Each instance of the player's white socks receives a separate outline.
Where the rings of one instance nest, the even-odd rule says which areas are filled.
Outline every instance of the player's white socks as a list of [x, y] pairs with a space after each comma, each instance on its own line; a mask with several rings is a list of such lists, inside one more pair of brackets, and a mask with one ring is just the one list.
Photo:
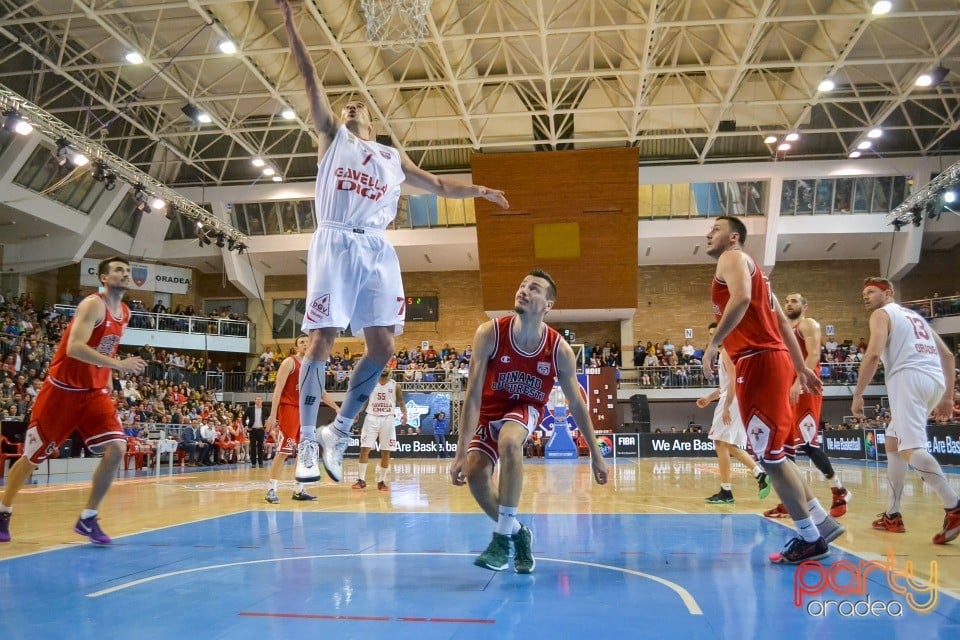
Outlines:
[[299, 375], [299, 407], [301, 423], [301, 440], [316, 440], [316, 424], [319, 402], [324, 390], [325, 382], [325, 362], [319, 362], [303, 358]]
[[958, 503], [958, 494], [948, 483], [939, 464], [931, 454], [924, 449], [918, 449], [913, 452], [910, 458], [910, 464], [917, 470], [924, 482], [938, 493], [946, 509], [951, 509]]
[[754, 478], [758, 478], [764, 471], [762, 467], [758, 465], [755, 465], [753, 469], [753, 474]]
[[889, 489], [888, 505], [885, 513], [889, 515], [901, 512], [901, 501], [906, 475], [908, 470], [908, 466], [906, 462], [899, 453], [888, 453], [887, 464], [887, 474]]
[[814, 523], [814, 524], [818, 526], [824, 522], [828, 515], [817, 498], [812, 498], [808, 503], [808, 512]]
[[0, 502], [0, 513], [12, 513], [12, 507], [10, 507]]
[[721, 486], [721, 490], [732, 491], [732, 484], [730, 483], [721, 483], [720, 488]]
[[80, 519], [87, 519], [96, 516], [98, 512], [97, 510], [83, 509], [80, 515]]
[[367, 470], [368, 463], [364, 462], [362, 463], [358, 463], [358, 479], [365, 481]]
[[301, 493], [305, 490], [305, 486], [304, 483], [297, 482], [295, 485], [295, 493]]
[[277, 491], [279, 481], [276, 479], [269, 479], [269, 489], [275, 492]]
[[835, 475], [830, 479], [832, 487], [840, 489], [844, 488], [843, 487], [842, 483], [837, 475]]
[[377, 465], [376, 470], [376, 478], [378, 483], [382, 481], [382, 482], [386, 482], [387, 477], [389, 472], [389, 467], [384, 469], [381, 465]]
[[517, 518], [518, 507], [511, 507], [499, 506], [499, 516], [495, 530], [496, 533], [503, 535], [511, 535], [516, 533], [520, 530], [521, 526]]
[[798, 533], [803, 540], [807, 542], [816, 542], [821, 536], [811, 517], [799, 520], [795, 520], [795, 525]]

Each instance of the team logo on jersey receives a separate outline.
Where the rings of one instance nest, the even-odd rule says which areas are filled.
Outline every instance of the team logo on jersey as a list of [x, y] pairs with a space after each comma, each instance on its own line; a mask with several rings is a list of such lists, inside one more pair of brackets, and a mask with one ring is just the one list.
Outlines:
[[131, 278], [138, 287], [144, 285], [147, 279], [148, 275], [148, 270], [146, 266], [133, 266], [131, 270]]
[[330, 311], [330, 293], [324, 293], [312, 301], [306, 315], [307, 320], [312, 321], [317, 321], [324, 317], [329, 317]]
[[511, 358], [507, 355], [505, 355], [501, 357], [500, 361], [505, 364], [509, 364], [511, 362]]
[[392, 159], [392, 155], [389, 151], [380, 150], [380, 153], [385, 159], [390, 160]]
[[537, 362], [537, 370], [539, 374], [544, 375], [548, 375], [550, 372], [550, 363], [546, 362]]

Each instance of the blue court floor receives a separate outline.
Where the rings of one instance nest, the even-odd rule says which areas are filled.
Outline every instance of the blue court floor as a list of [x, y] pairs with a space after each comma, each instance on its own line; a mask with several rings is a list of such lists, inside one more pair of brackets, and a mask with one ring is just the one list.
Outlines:
[[83, 544], [0, 561], [0, 623], [4, 638], [363, 638], [580, 638], [598, 635], [629, 638], [851, 638], [855, 637], [960, 638], [960, 601], [942, 592], [927, 614], [912, 610], [930, 603], [930, 595], [903, 588], [902, 575], [875, 565], [866, 575], [861, 594], [836, 594], [851, 585], [849, 568], [861, 560], [836, 548], [824, 566], [806, 571], [802, 581], [812, 592], [834, 566], [837, 589], [804, 595], [801, 607], [794, 605], [796, 568], [770, 565], [766, 556], [788, 536], [788, 528], [753, 514], [530, 515], [537, 566], [532, 576], [476, 568], [471, 561], [489, 542], [491, 523], [480, 514], [408, 513], [362, 513], [252, 510], [118, 538], [110, 549]]

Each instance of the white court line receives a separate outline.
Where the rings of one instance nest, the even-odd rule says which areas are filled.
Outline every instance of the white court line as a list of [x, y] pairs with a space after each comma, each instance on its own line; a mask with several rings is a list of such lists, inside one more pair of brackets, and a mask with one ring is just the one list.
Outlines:
[[[375, 556], [431, 556], [474, 557], [476, 554], [424, 552], [385, 552], [381, 553], [354, 553], [300, 556], [285, 558], [276, 558], [211, 565], [175, 571], [139, 579], [88, 594], [87, 598], [96, 598], [155, 581], [187, 574], [243, 566], [292, 561], [341, 558], [355, 558]], [[590, 562], [553, 558], [537, 557], [538, 561], [584, 566], [610, 570], [651, 580], [670, 588], [679, 596], [691, 615], [703, 615], [702, 610], [692, 595], [680, 585], [654, 575], [614, 566]]]

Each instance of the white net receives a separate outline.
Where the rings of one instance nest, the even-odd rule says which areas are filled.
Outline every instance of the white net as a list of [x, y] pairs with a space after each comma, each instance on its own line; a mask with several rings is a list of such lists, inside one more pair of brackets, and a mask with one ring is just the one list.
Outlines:
[[427, 34], [427, 18], [431, 0], [359, 0], [366, 23], [366, 37], [371, 44], [397, 51], [416, 47]]

